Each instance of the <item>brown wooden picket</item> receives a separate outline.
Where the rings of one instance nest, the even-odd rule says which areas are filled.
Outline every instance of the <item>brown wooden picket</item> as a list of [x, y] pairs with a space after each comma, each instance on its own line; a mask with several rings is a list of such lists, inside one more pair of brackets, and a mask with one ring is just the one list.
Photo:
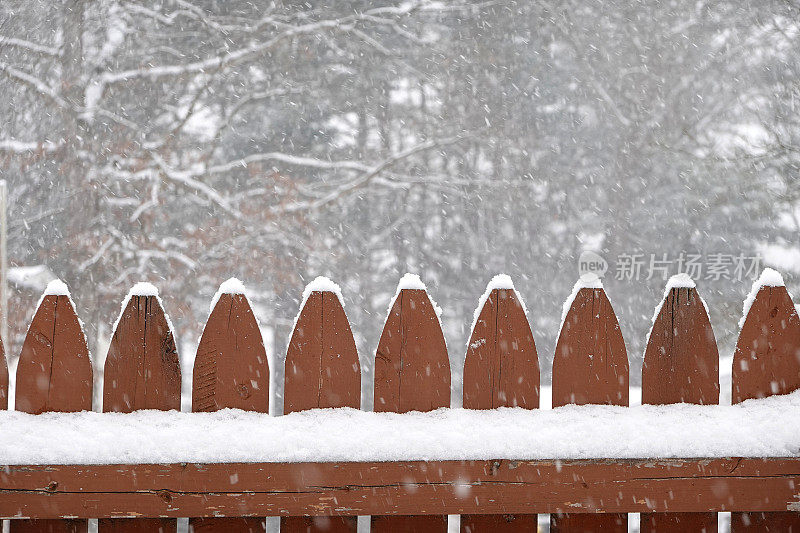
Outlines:
[[[300, 313], [289, 343], [285, 366], [284, 414], [315, 408], [349, 407], [360, 409], [361, 378], [360, 367], [356, 345], [346, 314], [336, 293], [327, 291], [311, 291]], [[318, 516], [281, 517], [281, 533], [349, 533], [357, 531], [357, 516], [332, 517]]]
[[[128, 413], [139, 409], [179, 410], [181, 385], [180, 365], [173, 334], [157, 296], [132, 294], [126, 304], [111, 340], [104, 370], [103, 411]], [[139, 519], [99, 519], [98, 532], [142, 533], [146, 532], [161, 533], [177, 532], [177, 521], [173, 519], [145, 518]]]
[[[394, 301], [379, 341], [375, 359], [374, 412], [390, 412], [429, 411], [450, 405], [450, 368], [446, 346], [438, 318], [425, 290], [416, 288], [402, 288]], [[371, 516], [371, 533], [414, 532], [447, 532], [447, 515], [409, 516]]]
[[[564, 319], [556, 346], [553, 364], [552, 387], [552, 407], [570, 404], [606, 404], [627, 406], [629, 401], [629, 366], [624, 340], [614, 311], [603, 289], [586, 287], [579, 289]], [[627, 514], [613, 513], [593, 515], [568, 513], [570, 514], [551, 514], [551, 533], [569, 533], [595, 531], [627, 533]]]
[[[800, 319], [785, 286], [764, 286], [759, 289], [742, 326], [734, 353], [732, 375], [732, 403], [739, 403], [748, 399], [788, 393], [800, 388]], [[745, 513], [733, 512], [731, 516], [731, 533], [800, 532], [800, 512]]]
[[[471, 409], [493, 409], [499, 407], [521, 407], [534, 410], [539, 407], [539, 370], [538, 357], [533, 335], [523, 308], [513, 288], [498, 288], [491, 291], [479, 313], [468, 343], [463, 376], [463, 407]], [[501, 532], [508, 533], [537, 531], [537, 515], [487, 514], [483, 515], [461, 515], [461, 533]]]
[[[674, 287], [669, 290], [655, 319], [645, 351], [642, 374], [642, 403], [657, 405], [677, 403], [719, 404], [719, 355], [714, 334], [706, 309], [695, 287]], [[717, 513], [641, 513], [640, 527], [641, 533], [680, 533], [690, 531], [713, 533], [717, 531]]]
[[[258, 323], [246, 295], [225, 293], [220, 295], [208, 319], [199, 343], [194, 363], [192, 397], [192, 412], [210, 412], [225, 408], [234, 408], [265, 413], [269, 413], [269, 369], [267, 355]], [[197, 533], [253, 533], [266, 531], [265, 518], [243, 517], [222, 517], [218, 518], [189, 518], [189, 529]]]
[[2, 339], [0, 339], [0, 410], [8, 410], [8, 398], [9, 376], [5, 351]]
[[[44, 296], [34, 316], [23, 344], [17, 367], [15, 401], [15, 410], [38, 415], [45, 412], [72, 412], [92, 409], [92, 367], [85, 336], [69, 296], [65, 294], [50, 294]], [[34, 533], [57, 532], [82, 533], [88, 531], [88, 520], [14, 520], [10, 522], [11, 533]]]

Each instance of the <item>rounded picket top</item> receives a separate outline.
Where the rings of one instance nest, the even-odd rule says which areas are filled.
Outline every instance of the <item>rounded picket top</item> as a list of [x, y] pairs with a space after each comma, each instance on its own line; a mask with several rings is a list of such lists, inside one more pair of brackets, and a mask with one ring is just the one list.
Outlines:
[[654, 319], [645, 350], [642, 372], [642, 404], [667, 404], [676, 403], [719, 404], [719, 355], [714, 333], [706, 308], [697, 291], [695, 283], [686, 274], [674, 276], [668, 282], [661, 305]]
[[17, 367], [16, 379], [15, 410], [38, 415], [47, 412], [74, 412], [92, 409], [93, 371], [86, 338], [65, 284], [58, 279], [48, 285], [36, 311], [23, 344]]
[[200, 340], [194, 364], [192, 398], [192, 411], [197, 412], [215, 411], [224, 408], [233, 408], [267, 413], [269, 404], [269, 365], [259, 325], [240, 281], [233, 278], [223, 283], [212, 301], [211, 311]]
[[428, 411], [450, 406], [450, 371], [446, 345], [436, 311], [420, 278], [416, 275], [406, 274], [400, 282], [377, 348], [375, 363], [374, 410], [378, 412], [389, 412]]
[[479, 302], [465, 358], [463, 380], [463, 407], [474, 409], [493, 409], [499, 407], [522, 407], [531, 409], [539, 407], [539, 367], [537, 351], [524, 306], [508, 276], [498, 275], [491, 280]]
[[4, 410], [8, 409], [8, 398], [9, 378], [7, 361], [4, 346], [1, 337], [0, 340], [0, 410]]
[[796, 309], [779, 273], [771, 269], [766, 269], [754, 284], [748, 297], [745, 301], [740, 333], [734, 353], [732, 375], [732, 403], [739, 403], [745, 400], [789, 393], [800, 388], [800, 321]]
[[599, 278], [580, 278], [564, 306], [564, 313], [553, 362], [552, 391], [552, 407], [570, 404], [591, 404], [628, 405], [629, 364], [623, 336], [615, 314]]
[[315, 408], [349, 407], [360, 409], [361, 373], [357, 349], [350, 325], [343, 307], [340, 288], [328, 279], [320, 277], [311, 282], [304, 291], [300, 310], [290, 338], [285, 365], [284, 414]]
[[143, 409], [180, 410], [181, 374], [179, 360], [171, 325], [163, 310], [156, 288], [148, 283], [139, 283], [132, 288], [122, 306], [122, 312], [115, 326], [105, 363], [103, 401], [103, 412], [130, 412]]

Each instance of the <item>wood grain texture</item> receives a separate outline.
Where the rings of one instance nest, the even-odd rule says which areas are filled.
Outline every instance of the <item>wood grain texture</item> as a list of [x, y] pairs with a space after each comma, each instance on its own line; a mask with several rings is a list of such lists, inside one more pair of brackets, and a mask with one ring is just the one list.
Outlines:
[[[624, 340], [615, 314], [603, 289], [580, 288], [564, 320], [557, 343], [553, 363], [552, 390], [552, 407], [570, 404], [603, 404], [627, 406], [629, 401], [629, 366]], [[551, 517], [551, 530], [565, 532], [588, 531], [609, 531], [627, 533], [627, 515], [577, 516], [562, 513]]]
[[344, 407], [360, 408], [361, 374], [357, 349], [347, 316], [335, 293], [327, 291], [314, 291], [309, 296], [298, 318], [289, 343], [285, 365], [284, 414], [315, 408]]
[[132, 296], [125, 308], [116, 329], [113, 334], [105, 364], [105, 373], [103, 395], [103, 412], [129, 412], [142, 409], [179, 410], [181, 381], [179, 360], [173, 335], [157, 297], [153, 296]]
[[[714, 334], [706, 309], [695, 288], [672, 288], [664, 300], [654, 322], [645, 351], [642, 374], [642, 403], [660, 405], [676, 403], [719, 404], [719, 355]], [[664, 533], [700, 532], [717, 533], [717, 513], [642, 513], [641, 518], [641, 532]]]
[[[539, 370], [538, 357], [532, 332], [523, 308], [513, 289], [493, 289], [480, 311], [470, 338], [465, 359], [463, 382], [463, 407], [473, 409], [492, 409], [500, 407], [521, 407], [534, 410], [539, 407]], [[520, 515], [507, 514], [503, 515], [462, 515], [460, 528], [462, 533], [535, 531], [537, 527], [537, 515]]]
[[[258, 323], [246, 296], [239, 294], [221, 294], [210, 315], [199, 343], [193, 371], [192, 412], [208, 412], [226, 408], [231, 408], [268, 413], [269, 397], [269, 369], [267, 356]], [[190, 518], [189, 525], [191, 531], [206, 533], [258, 533], [266, 530], [265, 518]]]
[[772, 395], [789, 393], [800, 388], [800, 358], [797, 353], [800, 348], [800, 319], [792, 301], [785, 287], [761, 287], [742, 326], [734, 354], [732, 374], [732, 403], [738, 403], [747, 399], [768, 397]]
[[450, 372], [448, 355], [442, 331], [434, 309], [425, 291], [418, 289], [402, 289], [391, 309], [379, 341], [375, 361], [374, 412], [391, 412], [428, 411], [450, 406]]
[[8, 369], [4, 346], [1, 338], [0, 341], [0, 410], [4, 410], [8, 409], [8, 401], [9, 379]]
[[192, 398], [192, 412], [210, 412], [225, 408], [234, 408], [265, 413], [269, 413], [269, 365], [259, 326], [246, 297], [240, 294], [222, 294], [211, 313], [201, 336], [194, 364]]
[[14, 520], [10, 521], [10, 530], [16, 533], [84, 533], [88, 532], [88, 520], [82, 519], [62, 519], [60, 520]]
[[85, 336], [69, 297], [64, 295], [49, 295], [44, 298], [35, 314], [24, 341], [18, 364], [16, 377], [15, 410], [38, 415], [47, 412], [74, 412], [92, 409], [92, 368]]
[[800, 503], [800, 458], [645, 459], [641, 460], [443, 461], [424, 462], [208, 464], [20, 466], [0, 466], [0, 518], [37, 516], [42, 518], [77, 517], [285, 516], [451, 514], [482, 514], [589, 513], [666, 512], [748, 511], [755, 513], [796, 509]]
[[[157, 296], [132, 296], [124, 309], [112, 338], [105, 364], [103, 399], [103, 412], [128, 412], [144, 409], [180, 410], [181, 377], [179, 360], [172, 331]], [[102, 519], [98, 522], [98, 532], [145, 533], [176, 532], [177, 522], [171, 519], [143, 519], [122, 521]]]
[[[800, 321], [793, 303], [785, 287], [762, 287], [758, 292], [746, 317], [739, 336], [733, 358], [732, 381], [732, 403], [738, 403], [751, 398], [760, 398], [778, 394], [786, 394], [800, 388]], [[756, 533], [800, 531], [800, 513], [794, 512], [752, 513], [731, 513], [731, 533]]]
[[479, 314], [470, 338], [465, 358], [463, 404], [464, 408], [477, 409], [493, 409], [499, 407], [521, 407], [532, 409], [539, 408], [539, 370], [538, 357], [532, 332], [524, 311], [513, 289], [496, 289], [491, 292]]
[[[359, 410], [361, 393], [360, 368], [357, 350], [349, 322], [337, 295], [329, 291], [312, 291], [300, 312], [289, 343], [285, 365], [284, 414], [316, 408], [351, 407]], [[350, 533], [357, 531], [357, 517], [282, 517], [280, 528], [282, 533]]]
[[[93, 372], [86, 339], [70, 298], [65, 295], [49, 295], [44, 297], [34, 316], [23, 344], [17, 368], [15, 402], [15, 410], [34, 414], [49, 412], [72, 412], [92, 409]], [[11, 533], [75, 532], [80, 533], [88, 531], [88, 522], [84, 520], [23, 520], [11, 522]]]
[[[420, 289], [402, 289], [392, 305], [378, 345], [375, 361], [374, 412], [391, 412], [428, 411], [450, 406], [450, 371], [448, 355], [439, 320], [426, 292]], [[372, 516], [373, 531], [414, 530], [423, 533], [447, 532], [446, 516], [436, 520], [428, 517], [401, 517], [393, 528], [394, 520]]]
[[552, 407], [570, 404], [591, 404], [628, 405], [628, 381], [629, 367], [624, 340], [615, 314], [603, 289], [581, 288], [576, 296], [565, 318], [557, 343], [553, 363]]

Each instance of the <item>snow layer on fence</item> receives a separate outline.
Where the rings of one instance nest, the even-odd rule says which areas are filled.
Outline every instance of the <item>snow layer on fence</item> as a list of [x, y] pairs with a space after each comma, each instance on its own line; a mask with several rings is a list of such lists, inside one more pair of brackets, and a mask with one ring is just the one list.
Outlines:
[[677, 405], [625, 407], [591, 405], [562, 407], [552, 410], [525, 410], [517, 407], [488, 410], [442, 409], [427, 413], [372, 413], [346, 408], [303, 411], [280, 417], [236, 410], [224, 410], [213, 413], [191, 413], [144, 411], [129, 414], [83, 412], [34, 415], [10, 411], [0, 411], [0, 464], [67, 464], [217, 462], [267, 462], [344, 461], [534, 459], [717, 457], [771, 457], [800, 455], [800, 391], [787, 395], [747, 401], [734, 406]]

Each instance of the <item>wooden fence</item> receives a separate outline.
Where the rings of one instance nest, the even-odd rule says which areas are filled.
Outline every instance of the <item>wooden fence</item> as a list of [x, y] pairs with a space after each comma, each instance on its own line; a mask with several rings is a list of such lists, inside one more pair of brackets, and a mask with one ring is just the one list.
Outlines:
[[[99, 518], [100, 531], [175, 531], [177, 517], [189, 517], [195, 531], [261, 531], [264, 516], [281, 516], [281, 531], [355, 531], [356, 515], [371, 515], [372, 532], [406, 531], [445, 532], [448, 514], [460, 514], [463, 533], [536, 531], [536, 513], [551, 513], [552, 532], [627, 531], [627, 512], [642, 512], [642, 532], [717, 531], [716, 511], [732, 511], [733, 532], [800, 531], [800, 458], [693, 458], [662, 460], [577, 460], [515, 461], [513, 457], [489, 461], [468, 461], [313, 463], [7, 466], [0, 469], [0, 516], [11, 519], [11, 531], [86, 531], [88, 518]], [[450, 406], [450, 372], [447, 351], [437, 315], [424, 288], [411, 286], [398, 291], [375, 354], [375, 411], [405, 412]], [[539, 364], [534, 337], [517, 293], [509, 286], [499, 286], [489, 291], [470, 335], [464, 370], [464, 408], [489, 409], [504, 406], [539, 407]], [[596, 403], [628, 406], [629, 368], [625, 345], [614, 311], [602, 287], [579, 288], [564, 319], [554, 355], [552, 382], [553, 405]], [[340, 406], [360, 407], [360, 368], [355, 342], [341, 302], [333, 291], [309, 293], [292, 334], [285, 363], [285, 412]], [[141, 409], [178, 409], [181, 383], [178, 356], [169, 322], [156, 295], [145, 292], [130, 297], [116, 326], [105, 365], [103, 410], [123, 412]], [[642, 375], [643, 403], [719, 403], [718, 352], [708, 314], [694, 287], [675, 287], [668, 292], [649, 336]], [[233, 293], [219, 297], [205, 327], [194, 364], [192, 410], [211, 411], [226, 407], [268, 412], [269, 368], [257, 322], [245, 295]], [[30, 413], [91, 410], [92, 369], [82, 329], [69, 296], [57, 293], [45, 295], [33, 319], [17, 366], [16, 409]], [[765, 286], [759, 289], [741, 330], [733, 362], [733, 402], [800, 389], [800, 321], [785, 287]], [[0, 366], [0, 406], [5, 406], [8, 377], [4, 364]], [[457, 484], [470, 486], [470, 498], [458, 495]]]

